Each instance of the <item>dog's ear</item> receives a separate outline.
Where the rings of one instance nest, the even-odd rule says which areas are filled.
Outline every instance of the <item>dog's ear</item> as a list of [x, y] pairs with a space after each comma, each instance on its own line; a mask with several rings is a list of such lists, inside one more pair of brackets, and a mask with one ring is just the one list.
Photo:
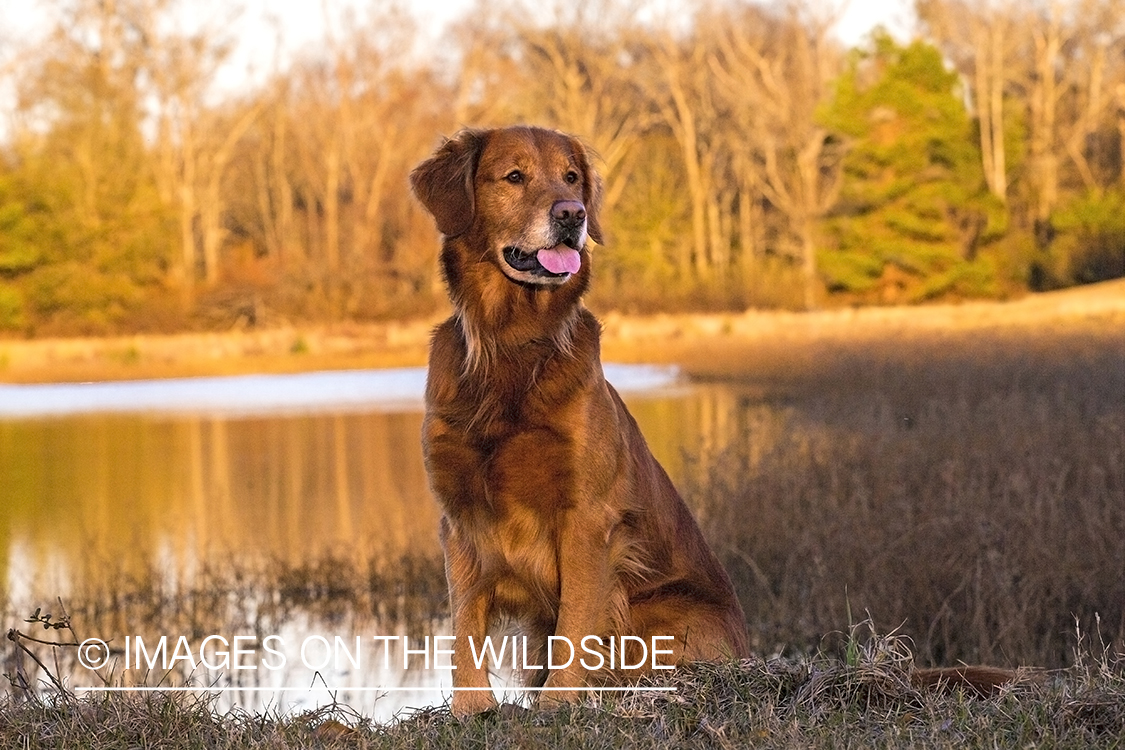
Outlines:
[[411, 172], [410, 181], [416, 197], [434, 217], [439, 231], [446, 236], [453, 237], [466, 232], [472, 224], [475, 209], [474, 190], [474, 175], [485, 140], [485, 131], [464, 129], [448, 140], [428, 159], [420, 164]]
[[587, 234], [599, 245], [603, 244], [603, 236], [599, 220], [599, 216], [602, 198], [602, 181], [592, 164], [592, 154], [578, 138], [571, 137], [571, 143], [573, 152], [583, 171], [583, 202], [585, 206], [587, 217]]

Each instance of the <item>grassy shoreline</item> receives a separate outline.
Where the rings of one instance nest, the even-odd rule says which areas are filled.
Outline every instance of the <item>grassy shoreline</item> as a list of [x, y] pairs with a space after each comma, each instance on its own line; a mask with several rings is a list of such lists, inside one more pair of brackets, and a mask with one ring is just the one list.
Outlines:
[[[817, 346], [929, 340], [983, 334], [1023, 338], [1033, 333], [1102, 331], [1125, 327], [1125, 282], [1121, 280], [1026, 297], [1010, 302], [977, 302], [910, 307], [838, 309], [806, 313], [749, 311], [742, 313], [632, 316], [610, 313], [601, 316], [604, 325], [603, 357], [606, 361], [680, 363], [695, 376], [736, 376], [754, 372], [753, 360], [793, 360], [792, 367], [801, 366], [800, 352]], [[29, 340], [0, 339], [0, 382], [17, 383], [68, 382], [409, 366], [424, 366], [430, 332], [440, 318], [413, 321], [205, 333]]]
[[162, 747], [297, 748], [546, 747], [592, 749], [628, 747], [667, 750], [678, 748], [868, 747], [873, 748], [1120, 747], [1125, 741], [1125, 684], [1119, 667], [1104, 653], [1076, 653], [1075, 665], [1060, 674], [1022, 676], [992, 697], [911, 687], [909, 648], [900, 637], [868, 635], [849, 662], [820, 656], [805, 661], [748, 659], [742, 662], [686, 665], [643, 685], [671, 688], [672, 692], [634, 691], [549, 710], [526, 710], [507, 705], [502, 712], [458, 722], [445, 707], [423, 709], [386, 724], [375, 723], [339, 703], [299, 714], [229, 712], [219, 715], [206, 694], [115, 694], [79, 699], [68, 693], [0, 702], [0, 742], [9, 747], [44, 748]]

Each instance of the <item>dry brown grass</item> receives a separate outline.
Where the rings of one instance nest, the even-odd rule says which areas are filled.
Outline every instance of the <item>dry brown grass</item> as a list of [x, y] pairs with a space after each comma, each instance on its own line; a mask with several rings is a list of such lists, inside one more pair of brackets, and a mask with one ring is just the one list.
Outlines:
[[283, 373], [319, 370], [376, 368], [424, 365], [429, 333], [435, 321], [425, 320], [410, 322], [340, 326], [330, 329], [283, 328], [264, 330], [90, 338], [24, 340], [0, 340], [0, 382], [24, 383], [120, 380], [257, 373]]
[[821, 347], [807, 367], [788, 366], [777, 358], [763, 363], [759, 380], [746, 365], [747, 398], [772, 405], [713, 466], [702, 467], [689, 491], [736, 582], [759, 650], [766, 652], [813, 649], [852, 612], [871, 611], [885, 628], [899, 626], [914, 639], [920, 660], [930, 664], [983, 663], [1058, 667], [1068, 663], [1075, 617], [1088, 632], [1100, 615], [1102, 632], [1118, 651], [1125, 651], [1125, 327], [1083, 324], [1023, 337], [1004, 330], [866, 344], [838, 343]]
[[[960, 333], [975, 332], [1022, 337], [1030, 331], [1125, 325], [1125, 281], [1113, 281], [1005, 302], [980, 302], [928, 306], [829, 310], [813, 313], [765, 312], [624, 316], [611, 312], [604, 314], [603, 358], [614, 362], [678, 362], [694, 375], [730, 377], [745, 374], [750, 360], [774, 360], [790, 370], [808, 369], [816, 363], [818, 348], [916, 339], [935, 340]], [[280, 328], [209, 333], [31, 340], [0, 339], [0, 382], [57, 382], [237, 374], [424, 365], [431, 327], [446, 315], [406, 322], [342, 325], [329, 328]]]
[[1032, 359], [1039, 348], [1052, 347], [1057, 336], [1103, 338], [1125, 327], [1125, 280], [1036, 295], [1012, 302], [986, 302], [908, 307], [842, 309], [812, 313], [748, 312], [742, 314], [626, 316], [604, 315], [603, 358], [610, 361], [677, 363], [696, 378], [751, 379], [758, 384], [822, 378], [826, 366], [837, 371], [839, 357], [857, 360], [862, 368], [906, 346], [919, 352], [914, 358], [940, 359], [947, 343], [977, 340], [1023, 350]]
[[855, 747], [885, 748], [1118, 747], [1125, 741], [1125, 690], [1120, 661], [1097, 649], [1079, 648], [1071, 667], [1049, 679], [1016, 682], [989, 699], [960, 692], [919, 691], [910, 686], [911, 654], [902, 636], [867, 633], [862, 625], [852, 630], [857, 639], [854, 661], [845, 662], [821, 655], [802, 660], [762, 659], [684, 666], [649, 683], [673, 692], [634, 692], [545, 711], [510, 710], [457, 722], [444, 706], [419, 711], [388, 725], [378, 725], [339, 704], [295, 715], [233, 711], [219, 715], [208, 698], [188, 695], [110, 695], [78, 700], [69, 694], [0, 701], [0, 741], [4, 746], [30, 748], [164, 747], [291, 748], [551, 747], [596, 750], [624, 747], [663, 750], [706, 747], [724, 748]]

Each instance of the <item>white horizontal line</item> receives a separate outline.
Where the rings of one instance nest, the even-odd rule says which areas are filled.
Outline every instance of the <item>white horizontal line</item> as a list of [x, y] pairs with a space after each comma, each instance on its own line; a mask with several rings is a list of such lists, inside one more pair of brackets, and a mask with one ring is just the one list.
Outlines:
[[597, 687], [575, 688], [551, 687], [502, 687], [498, 688], [472, 687], [463, 688], [449, 687], [325, 687], [318, 686], [304, 687], [145, 687], [75, 687], [74, 691], [89, 692], [267, 692], [312, 691], [335, 692], [360, 691], [388, 692], [413, 691], [436, 691], [447, 692], [470, 691], [529, 692], [569, 691], [578, 690], [585, 692], [623, 692], [627, 691], [646, 692], [674, 692], [678, 689], [674, 687]]

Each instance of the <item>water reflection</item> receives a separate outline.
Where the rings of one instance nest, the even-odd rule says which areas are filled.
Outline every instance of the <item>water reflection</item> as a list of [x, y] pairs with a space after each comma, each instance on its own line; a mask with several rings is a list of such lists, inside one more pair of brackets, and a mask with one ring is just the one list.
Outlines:
[[157, 558], [177, 575], [188, 575], [201, 560], [223, 553], [296, 561], [341, 553], [360, 557], [397, 556], [404, 550], [435, 551], [436, 508], [428, 496], [418, 442], [421, 414], [358, 414], [244, 419], [87, 416], [55, 420], [0, 423], [0, 473], [4, 488], [3, 540], [10, 551], [14, 543], [22, 552], [22, 571], [8, 553], [8, 583], [17, 590], [31, 586], [67, 594], [73, 581], [98, 576], [97, 568], [86, 567], [77, 551], [94, 552], [94, 557], [146, 565]]
[[[226, 693], [219, 706], [300, 708], [332, 701], [323, 684], [342, 690], [335, 696], [372, 715], [387, 717], [404, 706], [439, 703], [450, 682], [447, 669], [400, 670], [404, 641], [396, 641], [389, 668], [375, 662], [376, 636], [433, 637], [448, 634], [437, 531], [439, 511], [427, 488], [419, 444], [421, 409], [349, 410], [299, 414], [102, 413], [0, 420], [0, 573], [8, 622], [18, 622], [31, 610], [63, 596], [83, 633], [112, 641], [120, 668], [125, 635], [141, 637], [151, 644], [167, 635], [170, 655], [180, 634], [196, 645], [208, 635], [277, 636], [291, 649], [311, 636], [361, 638], [370, 655], [361, 667], [329, 665], [316, 674], [288, 651], [285, 669], [246, 670], [227, 675], [182, 658], [164, 684], [225, 684], [257, 687], [318, 687], [317, 691]], [[749, 402], [727, 387], [696, 387], [650, 392], [628, 389], [625, 396], [653, 451], [677, 482], [746, 427]], [[146, 670], [116, 670], [112, 679], [129, 684], [151, 679]], [[358, 687], [416, 688], [422, 692], [365, 693]], [[74, 665], [73, 683], [97, 684], [92, 675]]]

